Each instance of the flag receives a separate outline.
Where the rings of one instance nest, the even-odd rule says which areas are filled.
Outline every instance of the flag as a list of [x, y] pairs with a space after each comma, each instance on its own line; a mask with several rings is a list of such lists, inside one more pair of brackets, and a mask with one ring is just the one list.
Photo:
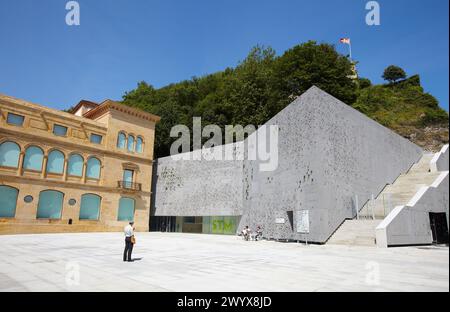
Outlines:
[[351, 42], [350, 38], [341, 38], [340, 41], [341, 43], [346, 44], [351, 44]]

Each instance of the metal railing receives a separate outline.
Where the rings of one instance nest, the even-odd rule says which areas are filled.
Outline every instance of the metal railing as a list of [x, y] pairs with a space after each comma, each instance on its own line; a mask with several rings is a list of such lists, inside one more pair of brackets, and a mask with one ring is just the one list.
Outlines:
[[391, 193], [383, 193], [376, 197], [372, 194], [370, 199], [364, 204], [362, 208], [359, 207], [358, 198], [356, 194], [353, 200], [354, 208], [354, 212], [356, 209], [356, 214], [355, 219], [372, 220], [379, 219], [383, 219], [389, 215], [393, 209], [395, 205], [393, 204], [392, 195]]
[[135, 183], [127, 181], [118, 181], [118, 187], [124, 189], [136, 191], [141, 191], [142, 189], [142, 184], [140, 183]]

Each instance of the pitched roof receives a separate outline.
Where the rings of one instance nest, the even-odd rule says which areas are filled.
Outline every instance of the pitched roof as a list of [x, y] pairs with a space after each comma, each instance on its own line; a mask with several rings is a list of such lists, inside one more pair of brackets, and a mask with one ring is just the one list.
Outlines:
[[87, 106], [93, 109], [94, 108], [98, 106], [99, 106], [99, 104], [94, 102], [85, 100], [81, 100], [77, 105], [69, 110], [69, 114], [70, 113], [74, 114], [77, 110], [78, 111], [81, 106]]

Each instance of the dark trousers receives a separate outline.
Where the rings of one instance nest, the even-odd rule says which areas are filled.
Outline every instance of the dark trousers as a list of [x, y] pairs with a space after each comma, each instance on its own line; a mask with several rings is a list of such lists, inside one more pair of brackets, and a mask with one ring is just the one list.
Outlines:
[[125, 240], [125, 247], [123, 257], [123, 261], [130, 261], [132, 260], [131, 255], [132, 255], [133, 245], [130, 237], [126, 237]]

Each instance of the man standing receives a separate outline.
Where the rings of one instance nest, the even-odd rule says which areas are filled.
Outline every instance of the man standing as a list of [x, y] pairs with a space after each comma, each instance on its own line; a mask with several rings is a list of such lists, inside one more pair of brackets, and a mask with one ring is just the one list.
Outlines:
[[130, 222], [124, 229], [125, 239], [125, 248], [123, 256], [123, 261], [133, 262], [131, 257], [133, 248], [134, 226], [134, 222]]

